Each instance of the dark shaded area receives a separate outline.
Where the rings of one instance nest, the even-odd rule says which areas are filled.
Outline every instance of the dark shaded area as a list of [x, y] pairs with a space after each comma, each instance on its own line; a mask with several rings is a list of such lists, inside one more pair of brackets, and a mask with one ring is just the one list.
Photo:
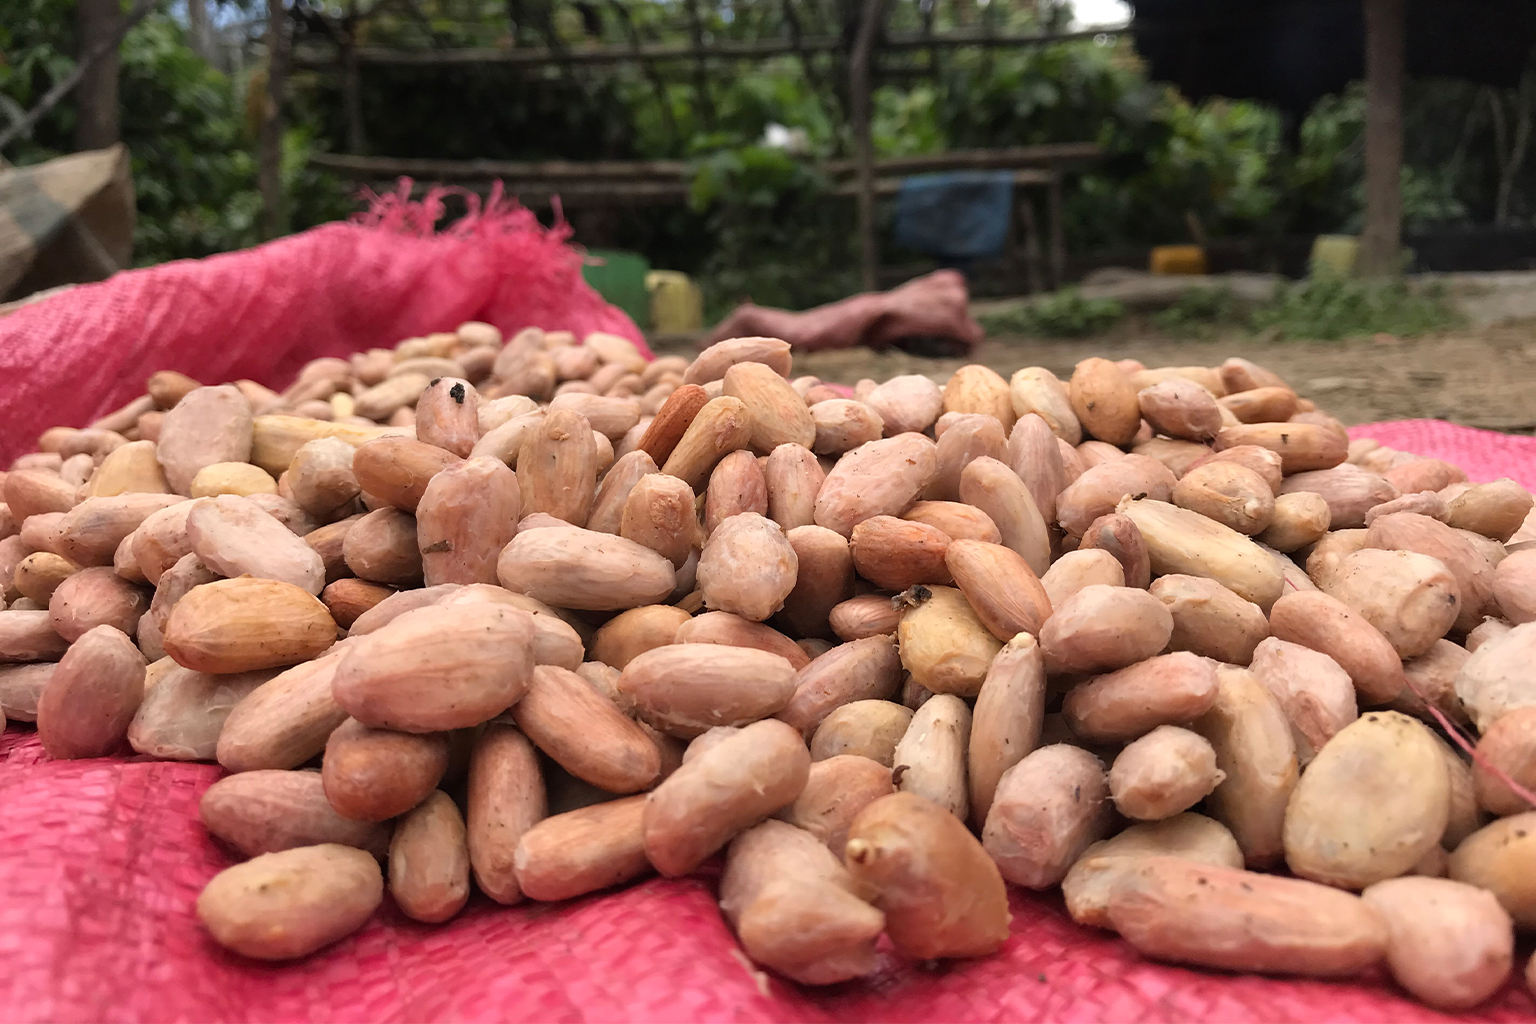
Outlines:
[[[1342, 90], [1347, 83], [1364, 76], [1364, 34], [1360, 0], [1168, 0], [1134, 0], [1136, 51], [1148, 62], [1150, 77], [1176, 85], [1192, 102], [1215, 96], [1266, 100], [1296, 115], [1304, 114], [1319, 97]], [[1526, 0], [1407, 0], [1406, 72], [1413, 77], [1451, 77], [1504, 88], [1515, 87], [1536, 43], [1536, 3]]]

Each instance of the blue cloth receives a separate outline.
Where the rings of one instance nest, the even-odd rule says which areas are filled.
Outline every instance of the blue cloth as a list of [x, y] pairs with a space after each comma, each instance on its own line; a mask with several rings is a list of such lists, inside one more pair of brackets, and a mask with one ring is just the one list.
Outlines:
[[1013, 174], [1009, 171], [966, 171], [913, 176], [903, 179], [897, 196], [894, 227], [895, 241], [902, 247], [944, 259], [962, 260], [993, 256], [1002, 252], [1007, 238], [1013, 194]]

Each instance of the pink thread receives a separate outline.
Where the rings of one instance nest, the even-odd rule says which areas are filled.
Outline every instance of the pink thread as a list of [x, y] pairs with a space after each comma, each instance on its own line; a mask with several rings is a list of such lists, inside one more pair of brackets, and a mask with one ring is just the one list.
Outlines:
[[1479, 754], [1475, 746], [1462, 732], [1413, 682], [1405, 673], [1405, 684], [1421, 701], [1442, 727], [1450, 738], [1468, 754], [1474, 762], [1507, 786], [1520, 797], [1536, 808], [1536, 795], [1514, 780], [1501, 769], [1489, 762], [1484, 756]]

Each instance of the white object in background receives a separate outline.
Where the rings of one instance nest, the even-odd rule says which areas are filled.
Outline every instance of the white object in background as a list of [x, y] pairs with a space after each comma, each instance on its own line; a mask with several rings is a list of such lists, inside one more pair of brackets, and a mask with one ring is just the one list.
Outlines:
[[762, 144], [766, 147], [781, 149], [793, 155], [803, 155], [808, 153], [810, 149], [808, 134], [804, 128], [791, 128], [775, 123], [769, 123], [765, 128]]

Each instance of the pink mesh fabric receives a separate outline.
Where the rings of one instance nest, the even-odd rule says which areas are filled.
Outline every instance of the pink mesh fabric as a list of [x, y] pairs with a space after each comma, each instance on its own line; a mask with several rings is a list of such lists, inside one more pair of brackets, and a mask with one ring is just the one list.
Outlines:
[[85, 285], [0, 319], [0, 466], [32, 447], [41, 430], [54, 425], [81, 426], [141, 394], [146, 376], [159, 369], [178, 370], [208, 384], [248, 378], [278, 389], [287, 386], [303, 363], [318, 356], [340, 356], [477, 319], [492, 323], [508, 334], [528, 325], [584, 333], [606, 330], [645, 345], [638, 329], [623, 312], [603, 301], [581, 278], [581, 254], [566, 244], [569, 227], [542, 228], [533, 213], [495, 195], [483, 207], [470, 195], [471, 212], [450, 228], [434, 234], [445, 192], [411, 203], [405, 193], [376, 198], [371, 211], [354, 224], [327, 225], [250, 250], [123, 273], [101, 283]]
[[1349, 429], [1351, 439], [1371, 438], [1390, 448], [1445, 460], [1462, 468], [1472, 482], [1487, 482], [1507, 476], [1529, 490], [1536, 491], [1536, 437], [1513, 435], [1453, 425], [1437, 420], [1406, 420], [1357, 426]]

